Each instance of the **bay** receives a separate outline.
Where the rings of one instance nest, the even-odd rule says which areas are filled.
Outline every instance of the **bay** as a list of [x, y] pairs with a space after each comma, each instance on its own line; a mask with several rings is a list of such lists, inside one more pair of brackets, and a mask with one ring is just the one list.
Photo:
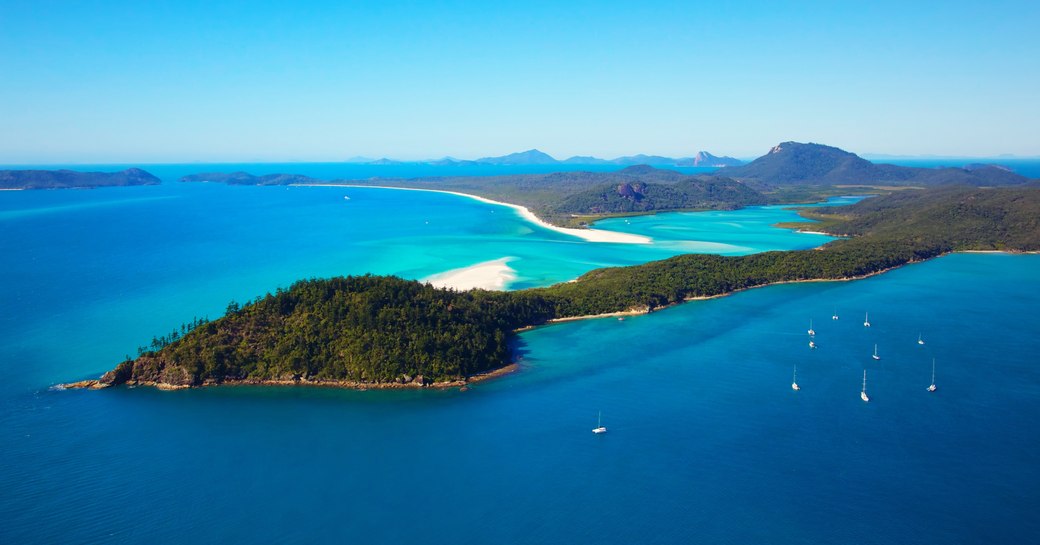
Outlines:
[[[520, 336], [520, 372], [461, 391], [362, 392], [315, 388], [232, 387], [173, 392], [120, 388], [100, 392], [48, 390], [52, 383], [98, 374], [135, 347], [197, 315], [218, 316], [229, 299], [246, 300], [304, 277], [371, 272], [417, 277], [510, 255], [518, 274], [512, 288], [562, 281], [604, 264], [627, 264], [676, 254], [697, 243], [734, 253], [814, 246], [830, 239], [768, 227], [794, 215], [781, 207], [608, 220], [597, 226], [652, 236], [654, 245], [591, 244], [530, 225], [507, 209], [449, 195], [350, 188], [257, 188], [168, 184], [148, 188], [0, 194], [3, 253], [0, 292], [0, 543], [179, 543], [187, 540], [304, 543], [323, 541], [466, 543], [1024, 542], [1040, 530], [1032, 514], [1040, 503], [1037, 435], [1031, 424], [1040, 414], [1039, 338], [1040, 256], [957, 254], [854, 282], [800, 283], [761, 288], [626, 319], [589, 320], [538, 328]], [[871, 403], [858, 399], [863, 369], [868, 370]], [[819, 349], [809, 351], [805, 331], [812, 318]], [[933, 356], [937, 362], [937, 392], [927, 393]], [[591, 434], [600, 411], [608, 434]], [[802, 391], [789, 388], [794, 364]], [[873, 328], [862, 328], [862, 313], [869, 311]], [[875, 342], [883, 359], [869, 358]]]

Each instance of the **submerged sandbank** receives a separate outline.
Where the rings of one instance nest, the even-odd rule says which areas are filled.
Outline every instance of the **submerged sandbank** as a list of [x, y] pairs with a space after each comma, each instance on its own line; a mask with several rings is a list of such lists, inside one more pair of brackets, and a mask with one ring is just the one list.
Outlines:
[[592, 242], [620, 243], [631, 244], [649, 244], [653, 240], [649, 237], [626, 233], [594, 229], [581, 229], [567, 228], [556, 226], [542, 220], [527, 208], [519, 205], [497, 201], [475, 195], [452, 191], [434, 189], [348, 184], [292, 184], [298, 186], [337, 187], [351, 187], [419, 191], [442, 193], [470, 198], [485, 203], [508, 207], [514, 209], [526, 220], [553, 231], [577, 237]]
[[516, 278], [516, 271], [510, 267], [507, 263], [515, 258], [509, 257], [504, 257], [499, 259], [478, 263], [474, 265], [450, 270], [429, 276], [421, 280], [439, 288], [450, 288], [461, 291], [472, 289], [499, 290], [504, 290], [507, 284]]

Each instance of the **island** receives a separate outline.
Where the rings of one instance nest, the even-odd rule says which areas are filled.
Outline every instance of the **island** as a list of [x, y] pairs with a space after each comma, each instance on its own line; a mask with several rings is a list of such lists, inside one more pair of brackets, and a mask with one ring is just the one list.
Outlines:
[[847, 237], [810, 250], [776, 251], [735, 257], [697, 254], [683, 255], [640, 265], [592, 270], [571, 283], [509, 292], [439, 289], [423, 283], [389, 276], [360, 276], [304, 280], [244, 304], [230, 303], [224, 316], [213, 321], [196, 321], [160, 338], [97, 379], [67, 386], [97, 388], [126, 384], [174, 389], [223, 384], [304, 384], [361, 388], [463, 386], [486, 375], [508, 370], [513, 363], [511, 347], [518, 331], [559, 321], [626, 313], [644, 313], [693, 299], [721, 296], [740, 290], [786, 282], [852, 280], [956, 251], [1040, 251], [1040, 189], [1033, 187], [974, 188], [959, 185], [896, 191], [849, 206], [803, 210], [802, 215], [815, 220], [810, 229]]
[[137, 168], [132, 168], [117, 172], [85, 172], [69, 170], [0, 170], [0, 189], [12, 190], [17, 189], [82, 189], [89, 188], [155, 185], [160, 184], [162, 180], [147, 172]]

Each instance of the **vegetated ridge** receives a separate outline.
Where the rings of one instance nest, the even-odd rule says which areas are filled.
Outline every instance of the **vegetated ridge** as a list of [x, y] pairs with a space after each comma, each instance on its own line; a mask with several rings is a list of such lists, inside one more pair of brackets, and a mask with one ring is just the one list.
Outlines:
[[131, 186], [160, 184], [161, 180], [153, 175], [141, 169], [131, 168], [117, 172], [84, 172], [69, 170], [0, 170], [0, 189], [54, 189], [89, 188]]
[[1029, 179], [999, 165], [972, 164], [964, 168], [922, 168], [873, 163], [854, 154], [834, 147], [811, 143], [785, 142], [774, 147], [767, 153], [748, 164], [723, 169], [726, 176], [745, 182], [761, 190], [792, 185], [819, 185], [878, 184], [919, 186], [952, 185], [992, 186], [1025, 184]]

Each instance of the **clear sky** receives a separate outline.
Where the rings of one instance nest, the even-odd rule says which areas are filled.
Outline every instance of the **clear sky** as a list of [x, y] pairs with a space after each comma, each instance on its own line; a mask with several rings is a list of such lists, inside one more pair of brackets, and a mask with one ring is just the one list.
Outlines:
[[1040, 2], [881, 1], [865, 2], [617, 2], [405, 2], [389, 0], [367, 2], [51, 1], [0, 0], [0, 163], [342, 160], [355, 155], [409, 159], [498, 155], [536, 147], [559, 158], [585, 154], [606, 157], [638, 153], [689, 156], [698, 150], [743, 157], [760, 155], [781, 140], [824, 142], [863, 154], [1040, 155]]

